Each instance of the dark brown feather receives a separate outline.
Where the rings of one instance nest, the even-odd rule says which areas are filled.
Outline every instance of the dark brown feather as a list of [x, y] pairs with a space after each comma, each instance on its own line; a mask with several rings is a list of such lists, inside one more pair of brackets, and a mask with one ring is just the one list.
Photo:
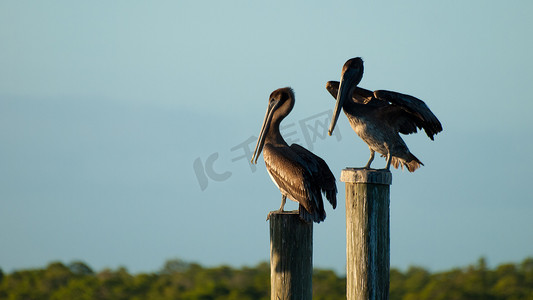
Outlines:
[[326, 197], [333, 207], [335, 209], [337, 204], [336, 197], [337, 189], [336, 187], [335, 178], [333, 174], [324, 160], [319, 157], [303, 147], [297, 144], [293, 144], [289, 147], [297, 153], [299, 157], [305, 161], [305, 165], [310, 172], [311, 172], [314, 183], [319, 186], [321, 192], [326, 195]]
[[[382, 90], [377, 90], [373, 93], [376, 99], [388, 102], [402, 109], [407, 113], [406, 118], [403, 122], [411, 122], [411, 124], [403, 126], [410, 126], [414, 125], [420, 129], [424, 129], [428, 137], [432, 140], [434, 135], [442, 131], [442, 126], [440, 122], [423, 101], [415, 97], [408, 95], [390, 91]], [[411, 133], [417, 132], [416, 131], [410, 132]]]
[[[326, 215], [321, 194], [320, 180], [317, 175], [320, 173], [316, 163], [311, 163], [311, 165], [306, 165], [306, 160], [290, 147], [283, 147], [266, 144], [264, 148], [264, 158], [266, 166], [269, 172], [282, 192], [285, 192], [288, 197], [298, 202], [313, 217], [313, 221], [318, 222], [323, 221]], [[333, 179], [333, 185], [335, 185], [334, 177]], [[336, 198], [333, 200], [336, 205]], [[330, 182], [324, 185], [332, 184]]]

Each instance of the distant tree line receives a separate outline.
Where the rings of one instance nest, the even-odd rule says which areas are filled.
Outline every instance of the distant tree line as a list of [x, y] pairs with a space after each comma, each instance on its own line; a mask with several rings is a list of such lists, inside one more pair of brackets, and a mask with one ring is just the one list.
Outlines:
[[[188, 263], [181, 260], [168, 260], [160, 271], [152, 273], [129, 274], [125, 267], [115, 270], [105, 269], [97, 273], [84, 263], [77, 261], [66, 265], [60, 262], [51, 263], [45, 269], [19, 270], [6, 275], [0, 268], [0, 299], [19, 300], [34, 300], [45, 299], [58, 300], [67, 299], [132, 300], [149, 299], [153, 300], [198, 299], [202, 300], [219, 299], [228, 300], [232, 299], [247, 300], [269, 299], [270, 269], [269, 264], [261, 263], [254, 267], [233, 268], [226, 266], [207, 268], [195, 263]], [[440, 300], [480, 299], [487, 300], [533, 300], [533, 258], [528, 258], [517, 264], [504, 264], [489, 270], [483, 257], [476, 264], [443, 272], [432, 273], [421, 267], [411, 267], [404, 272], [391, 268], [390, 299], [395, 300]], [[332, 270], [315, 269], [313, 276], [313, 298], [320, 300], [345, 299], [345, 278], [337, 276]]]

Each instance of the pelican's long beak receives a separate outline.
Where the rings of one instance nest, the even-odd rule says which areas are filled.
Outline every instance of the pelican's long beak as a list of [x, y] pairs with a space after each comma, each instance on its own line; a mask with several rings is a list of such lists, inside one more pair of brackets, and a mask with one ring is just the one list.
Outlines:
[[270, 127], [270, 125], [274, 112], [278, 107], [279, 105], [279, 101], [271, 101], [268, 106], [258, 139], [251, 161], [254, 164], [256, 164], [258, 158], [262, 151], [265, 141], [266, 136]]
[[356, 68], [358, 69], [348, 69], [342, 73], [340, 83], [339, 90], [337, 95], [337, 99], [328, 133], [331, 136], [336, 124], [339, 117], [340, 111], [343, 105], [347, 98], [351, 98], [354, 89], [362, 78], [362, 69]]

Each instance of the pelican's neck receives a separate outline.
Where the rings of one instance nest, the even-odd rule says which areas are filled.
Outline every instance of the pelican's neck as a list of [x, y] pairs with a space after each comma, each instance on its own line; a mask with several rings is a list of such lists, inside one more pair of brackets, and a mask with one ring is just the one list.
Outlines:
[[289, 146], [283, 138], [280, 132], [280, 124], [283, 118], [275, 118], [277, 119], [273, 119], [266, 137], [266, 141], [264, 142], [276, 145], [282, 145]]
[[[357, 86], [354, 85], [353, 84], [349, 94], [351, 96], [343, 102], [342, 107], [345, 113], [356, 117], [362, 117], [366, 115], [372, 108], [371, 106], [357, 101], [354, 98], [356, 94], [357, 92], [358, 94]], [[361, 90], [367, 92], [366, 90], [359, 88]], [[366, 97], [366, 94], [362, 94], [365, 95]]]
[[288, 145], [281, 135], [280, 130], [280, 124], [285, 117], [290, 113], [294, 105], [294, 98], [291, 97], [283, 103], [274, 114], [271, 120], [270, 128], [266, 137], [266, 142], [276, 145], [283, 146], [288, 146]]

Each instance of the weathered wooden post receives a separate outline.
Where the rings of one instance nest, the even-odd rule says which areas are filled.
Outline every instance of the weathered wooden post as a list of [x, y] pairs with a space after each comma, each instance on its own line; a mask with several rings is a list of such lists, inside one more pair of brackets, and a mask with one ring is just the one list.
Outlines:
[[347, 266], [347, 300], [388, 299], [389, 293], [390, 245], [390, 225], [389, 220], [390, 193], [389, 189], [392, 182], [391, 172], [387, 170], [371, 170], [349, 168], [342, 170], [341, 181], [345, 182], [346, 194]]
[[297, 211], [292, 211], [288, 212], [272, 212], [270, 215], [270, 255], [271, 277], [271, 300], [300, 299], [312, 299], [312, 251], [313, 245], [312, 241], [313, 229], [313, 223], [309, 224], [301, 220]]

